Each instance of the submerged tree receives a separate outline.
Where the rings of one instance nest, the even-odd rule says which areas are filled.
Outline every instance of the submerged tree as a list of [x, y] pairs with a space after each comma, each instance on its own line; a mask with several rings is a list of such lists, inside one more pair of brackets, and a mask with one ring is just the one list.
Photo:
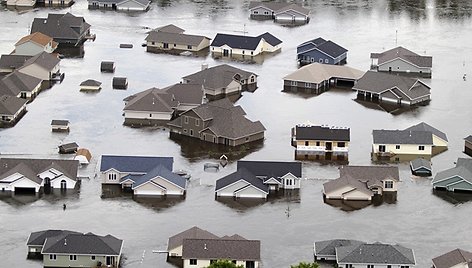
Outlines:
[[245, 268], [241, 265], [239, 265], [239, 266], [232, 262], [228, 260], [218, 260], [209, 265], [207, 268]]
[[313, 263], [300, 262], [299, 264], [295, 265], [291, 265], [291, 268], [319, 268], [319, 264], [315, 262]]

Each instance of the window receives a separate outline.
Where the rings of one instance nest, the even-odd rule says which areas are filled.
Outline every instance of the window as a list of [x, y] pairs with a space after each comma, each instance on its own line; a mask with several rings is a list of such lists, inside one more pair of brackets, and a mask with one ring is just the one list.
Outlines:
[[315, 62], [315, 58], [312, 57], [311, 60], [311, 62]]
[[400, 145], [396, 145], [396, 148], [397, 150], [400, 149]]
[[309, 141], [305, 141], [305, 146], [309, 146]]
[[297, 81], [291, 81], [291, 86], [297, 86]]
[[169, 46], [168, 43], [163, 43], [163, 47], [166, 48], [170, 47]]
[[70, 255], [69, 258], [71, 261], [76, 261], [77, 259], [77, 255]]
[[323, 59], [321, 57], [319, 60], [319, 63], [323, 63]]
[[353, 265], [351, 264], [347, 264], [346, 263], [345, 268], [353, 268]]
[[392, 189], [393, 187], [393, 181], [385, 181], [384, 183], [384, 187], [387, 189]]
[[255, 268], [255, 262], [253, 261], [246, 261], [246, 268]]
[[193, 132], [194, 133], [192, 128], [191, 130], [190, 128], [190, 136], [193, 136]]
[[409, 268], [409, 266], [400, 266], [400, 268]]
[[57, 258], [56, 254], [50, 254], [49, 257], [50, 260], [56, 260]]
[[190, 265], [197, 265], [197, 259], [190, 259]]
[[155, 44], [154, 40], [153, 42], [151, 42], [152, 45], [156, 45]]
[[189, 45], [188, 44], [187, 49], [192, 49], [192, 45]]
[[367, 265], [367, 268], [374, 268], [374, 265]]
[[187, 124], [188, 124], [189, 120], [188, 121], [188, 116], [184, 116], [184, 123]]
[[387, 268], [392, 268], [391, 265], [387, 265]]
[[253, 14], [257, 14], [256, 15], [260, 13], [258, 11], [254, 11]]
[[152, 117], [152, 114], [149, 114], [149, 117]]
[[329, 60], [327, 59], [325, 59], [325, 63], [329, 63]]
[[246, 137], [245, 140], [247, 142], [251, 139], [248, 137]]
[[253, 51], [251, 51], [251, 55], [253, 55]]
[[210, 260], [210, 264], [212, 264], [216, 262], [216, 260]]
[[307, 88], [311, 88], [311, 83], [305, 83], [305, 87]]
[[339, 147], [345, 147], [345, 142], [338, 142], [337, 145]]
[[176, 47], [176, 44], [172, 45], [175, 47]]
[[21, 92], [20, 98], [26, 99], [27, 97], [26, 92]]
[[238, 262], [236, 260], [232, 260], [232, 263], [236, 264]]
[[287, 186], [291, 186], [292, 184], [292, 180], [290, 179], [286, 179], [286, 184]]
[[251, 76], [250, 80], [252, 84], [255, 80], [255, 77], [253, 76]]
[[424, 151], [425, 150], [425, 146], [420, 145], [418, 148], [420, 151]]
[[265, 11], [264, 14], [267, 15], [270, 13], [267, 11]]
[[95, 256], [91, 256], [91, 260], [95, 260]]
[[186, 133], [187, 133], [187, 129], [183, 129], [183, 132]]
[[108, 180], [110, 180], [115, 181], [117, 178], [117, 174], [113, 173], [109, 173], [111, 174], [108, 174]]
[[242, 52], [243, 56], [245, 53], [244, 49]]
[[200, 122], [200, 120], [199, 119], [195, 119], [195, 126], [199, 126]]
[[320, 142], [318, 140], [316, 143], [316, 146], [320, 146]]

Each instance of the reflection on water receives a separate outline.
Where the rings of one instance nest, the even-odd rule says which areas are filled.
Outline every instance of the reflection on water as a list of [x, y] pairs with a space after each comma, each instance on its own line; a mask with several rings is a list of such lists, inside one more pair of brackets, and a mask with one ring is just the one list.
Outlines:
[[324, 152], [302, 151], [297, 151], [296, 149], [295, 154], [295, 160], [305, 161], [315, 161], [320, 163], [323, 165], [329, 164], [344, 165], [348, 165], [349, 163], [348, 157], [348, 153], [342, 153]]
[[79, 199], [80, 192], [77, 190], [67, 190], [53, 189], [47, 193], [45, 192], [26, 194], [16, 194], [13, 192], [4, 193], [0, 193], [0, 200], [10, 205], [15, 207], [19, 207], [30, 204], [34, 203], [40, 199], [48, 202], [53, 205], [61, 205], [69, 202], [75, 200]]
[[280, 50], [270, 53], [263, 53], [255, 56], [245, 55], [235, 55], [225, 56], [221, 53], [213, 52], [211, 54], [214, 59], [221, 61], [225, 61], [225, 63], [236, 62], [250, 64], [262, 64], [264, 61], [269, 59], [275, 56], [281, 52], [281, 48]]
[[432, 192], [434, 195], [452, 204], [458, 204], [465, 203], [471, 201], [472, 201], [472, 193], [458, 192], [445, 191], [437, 190], [433, 189]]
[[289, 190], [285, 191], [280, 189], [279, 191], [270, 193], [267, 199], [253, 198], [241, 198], [225, 197], [221, 197], [215, 198], [215, 200], [239, 212], [246, 212], [250, 210], [268, 203], [272, 204], [277, 203], [287, 202], [287, 208], [286, 213], [290, 213], [290, 204], [299, 204], [301, 201], [300, 194], [300, 190]]
[[323, 201], [327, 204], [339, 208], [344, 211], [353, 211], [361, 209], [371, 205], [375, 206], [379, 206], [384, 203], [391, 204], [395, 204], [397, 200], [397, 192], [384, 192], [383, 195], [373, 195], [372, 201], [358, 200], [352, 200], [332, 199], [328, 199], [323, 196]]
[[389, 162], [393, 163], [408, 162], [414, 160], [418, 158], [423, 158], [426, 160], [431, 160], [431, 158], [443, 152], [447, 151], [448, 147], [436, 146], [432, 148], [432, 155], [427, 155], [405, 154], [397, 154], [389, 156], [382, 156], [377, 154], [371, 153], [372, 161], [379, 163], [389, 163]]
[[85, 54], [84, 45], [85, 44], [81, 44], [81, 45], [76, 47], [68, 46], [60, 46], [54, 51], [59, 54], [66, 58], [83, 58]]

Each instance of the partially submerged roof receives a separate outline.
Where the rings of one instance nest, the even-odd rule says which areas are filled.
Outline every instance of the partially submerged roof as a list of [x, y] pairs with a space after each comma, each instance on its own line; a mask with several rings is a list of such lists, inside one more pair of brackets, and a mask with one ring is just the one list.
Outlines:
[[472, 184], [472, 159], [468, 158], [458, 158], [457, 162], [456, 163], [456, 167], [455, 167], [438, 172], [432, 181], [433, 184], [439, 182], [443, 180], [457, 176], [462, 178], [464, 180]]
[[360, 241], [355, 240], [341, 239], [332, 239], [334, 240], [316, 241], [314, 244], [314, 252], [316, 256], [322, 255], [324, 256], [328, 255], [329, 256], [335, 256], [336, 254], [336, 250], [334, 250], [338, 247], [355, 245], [359, 245], [365, 243]]
[[40, 86], [42, 80], [33, 76], [20, 72], [15, 70], [15, 71], [9, 74], [0, 80], [0, 92], [4, 94], [12, 95], [17, 96], [22, 92], [31, 92]]
[[359, 179], [349, 175], [343, 175], [345, 176], [340, 176], [339, 178], [332, 180], [329, 181], [323, 184], [324, 192], [326, 194], [328, 194], [339, 189], [344, 188], [347, 186], [351, 187], [354, 190], [356, 190], [365, 194], [369, 196], [373, 196], [374, 195], [372, 191], [368, 188], [366, 183], [365, 182], [361, 182]]
[[82, 156], [86, 158], [88, 162], [89, 161], [90, 161], [92, 157], [92, 156], [89, 150], [85, 148], [79, 148], [76, 153], [76, 156]]
[[219, 237], [210, 232], [207, 231], [196, 226], [194, 226], [189, 229], [170, 237], [168, 241], [168, 245], [167, 250], [169, 251], [176, 248], [180, 246], [182, 246], [184, 238], [185, 239], [218, 239]]
[[419, 67], [427, 67], [432, 68], [432, 56], [422, 56], [407, 49], [400, 46], [395, 48], [394, 48], [381, 53], [372, 53], [371, 58], [378, 58], [378, 66], [398, 58], [402, 59], [410, 63]]
[[14, 45], [17, 46], [21, 45], [27, 42], [32, 42], [42, 46], [46, 46], [46, 45], [50, 44], [53, 49], [58, 46], [57, 42], [53, 41], [53, 38], [44, 34], [39, 32], [36, 32], [29, 35], [23, 37]]
[[181, 28], [176, 26], [173, 24], [169, 24], [167, 25], [161, 26], [153, 30], [154, 31], [170, 33], [178, 34], [182, 34], [185, 30]]
[[319, 38], [313, 39], [305, 42], [297, 46], [297, 54], [303, 54], [305, 53], [313, 50], [317, 50], [333, 58], [336, 58], [347, 52], [348, 50], [341, 46], [335, 43], [330, 40], [326, 40], [320, 37]]
[[224, 239], [183, 239], [182, 258], [185, 259], [227, 259], [231, 260], [258, 261], [260, 260], [260, 240], [244, 240], [238, 239], [234, 240]]
[[278, 14], [283, 13], [289, 11], [295, 11], [295, 12], [303, 15], [308, 16], [310, 12], [310, 10], [299, 5], [295, 4], [291, 3], [293, 4], [289, 4], [275, 11], [275, 14]]
[[369, 185], [369, 181], [376, 181], [381, 180], [388, 179], [396, 181], [399, 181], [399, 171], [397, 166], [356, 166], [348, 165], [346, 166], [342, 166], [339, 168], [340, 172], [340, 176], [348, 175], [352, 177], [362, 181], [367, 181]]
[[218, 33], [212, 41], [211, 46], [219, 47], [225, 45], [226, 45], [232, 48], [244, 49], [251, 50], [255, 50], [261, 41], [263, 39], [273, 47], [283, 42], [277, 38], [269, 33], [267, 32], [255, 37], [252, 36], [240, 35], [224, 34]]
[[251, 185], [266, 193], [268, 193], [269, 192], [268, 185], [264, 184], [262, 180], [258, 178], [252, 173], [245, 168], [238, 168], [237, 171], [217, 180], [216, 182], [216, 186], [215, 191], [218, 191], [228, 186], [241, 180], [245, 181]]
[[469, 137], [464, 138], [464, 140], [470, 143], [472, 143], [472, 135], [467, 136]]
[[84, 81], [79, 85], [82, 86], [99, 87], [100, 87], [102, 83], [96, 80], [90, 79]]
[[123, 240], [122, 240], [110, 235], [104, 236], [100, 236], [90, 233], [85, 234], [70, 234], [53, 237], [46, 239], [42, 252], [44, 254], [70, 254], [93, 255], [111, 255], [116, 256], [121, 254]]
[[51, 125], [60, 126], [67, 126], [69, 124], [69, 120], [52, 120], [51, 123]]
[[22, 107], [24, 107], [27, 102], [27, 100], [25, 99], [19, 98], [15, 96], [7, 95], [1, 95], [0, 98], [0, 116], [3, 115], [7, 115], [11, 116], [16, 114]]
[[431, 162], [422, 158], [416, 158], [410, 162], [410, 165], [413, 171], [419, 170], [419, 169], [423, 168], [428, 170], [431, 171]]
[[227, 64], [221, 64], [223, 65], [214, 66], [189, 75], [182, 78], [192, 83], [201, 84], [206, 88], [214, 89], [223, 88], [229, 85], [233, 81], [239, 78], [238, 80], [246, 80], [252, 75], [256, 76], [256, 74], [237, 68]]
[[332, 141], [346, 141], [346, 142], [350, 141], [350, 129], [346, 127], [332, 127], [321, 125], [323, 126], [309, 125], [308, 126], [302, 125], [298, 125], [295, 127], [296, 139], [299, 140], [309, 140]]
[[447, 142], [448, 141], [447, 136], [445, 133], [439, 130], [424, 122], [422, 122], [418, 124], [405, 129], [405, 131], [424, 131], [429, 132]]
[[100, 171], [104, 172], [112, 168], [118, 171], [126, 173], [146, 173], [158, 166], [162, 165], [168, 169], [168, 170], [172, 170], [173, 166], [173, 157], [142, 156], [130, 156], [108, 155], [102, 155], [101, 160]]
[[244, 168], [252, 173], [257, 176], [281, 177], [289, 173], [299, 178], [303, 177], [302, 176], [302, 163], [293, 161], [288, 162], [278, 161], [245, 161], [241, 160], [237, 162], [237, 169]]
[[188, 45], [197, 46], [205, 39], [211, 39], [209, 38], [204, 36], [196, 35], [192, 35], [180, 33], [175, 33], [163, 31], [151, 31], [145, 39], [146, 41], [153, 42], [157, 42], [175, 44]]
[[333, 65], [327, 64], [323, 64], [315, 62], [304, 66], [290, 74], [284, 77], [284, 80], [305, 82], [308, 83], [314, 83], [319, 84], [331, 78], [339, 78], [352, 80], [356, 81], [362, 77], [365, 73], [365, 72], [346, 66]]
[[[0, 178], [4, 178], [8, 174], [10, 174], [13, 170], [24, 175], [28, 175], [28, 179], [38, 179], [37, 175], [49, 169], [49, 168], [53, 168], [61, 172], [69, 178], [73, 180], [77, 180], [78, 161], [74, 160], [45, 159], [14, 158], [0, 158]], [[31, 177], [32, 174], [35, 177]], [[41, 182], [41, 179], [38, 180]]]
[[143, 184], [144, 184], [157, 177], [160, 177], [174, 184], [182, 189], [186, 189], [187, 180], [181, 176], [178, 175], [174, 173], [173, 172], [162, 165], [158, 165], [158, 166], [149, 171], [145, 174], [138, 178], [134, 181], [133, 188], [134, 189], [138, 187]]
[[32, 56], [26, 55], [17, 55], [13, 54], [9, 55], [3, 54], [5, 55], [1, 55], [0, 60], [0, 69], [17, 69], [23, 65], [28, 59], [32, 58]]
[[23, 66], [19, 68], [20, 70], [30, 65], [34, 64], [46, 70], [50, 71], [54, 69], [60, 62], [60, 60], [57, 56], [56, 54], [51, 54], [43, 51], [43, 52], [37, 54], [26, 61]]
[[400, 144], [429, 145], [433, 145], [433, 139], [431, 133], [432, 132], [422, 131], [397, 130], [372, 130], [373, 138], [373, 144]]
[[267, 2], [251, 1], [249, 4], [249, 8], [250, 10], [255, 8], [262, 7], [263, 7], [278, 14], [289, 10], [293, 10], [297, 12], [302, 14], [307, 15], [309, 14], [310, 10], [296, 4], [280, 2], [271, 2], [273, 1]]
[[58, 146], [59, 149], [65, 151], [75, 150], [74, 151], [79, 147], [78, 144], [76, 142], [72, 142], [70, 143], [62, 144]]
[[44, 230], [42, 231], [32, 232], [29, 237], [27, 242], [27, 246], [43, 246], [44, 242], [48, 238], [59, 236], [64, 236], [68, 234], [81, 234], [78, 232], [66, 230]]
[[337, 263], [362, 264], [395, 264], [409, 266], [415, 265], [416, 261], [414, 255], [413, 250], [399, 245], [393, 245], [377, 243], [365, 244], [341, 247], [336, 248]]
[[449, 268], [456, 267], [456, 265], [461, 264], [468, 264], [467, 268], [468, 267], [471, 267], [472, 263], [472, 252], [467, 251], [458, 248], [439, 256], [432, 259], [433, 264], [435, 268]]

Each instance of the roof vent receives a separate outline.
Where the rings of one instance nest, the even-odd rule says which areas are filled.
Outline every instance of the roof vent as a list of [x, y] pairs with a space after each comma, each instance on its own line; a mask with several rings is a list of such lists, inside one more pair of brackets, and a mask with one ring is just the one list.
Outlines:
[[67, 241], [68, 240], [64, 239], [64, 246], [67, 246]]
[[204, 246], [204, 250], [207, 250], [207, 244], [205, 242]]

